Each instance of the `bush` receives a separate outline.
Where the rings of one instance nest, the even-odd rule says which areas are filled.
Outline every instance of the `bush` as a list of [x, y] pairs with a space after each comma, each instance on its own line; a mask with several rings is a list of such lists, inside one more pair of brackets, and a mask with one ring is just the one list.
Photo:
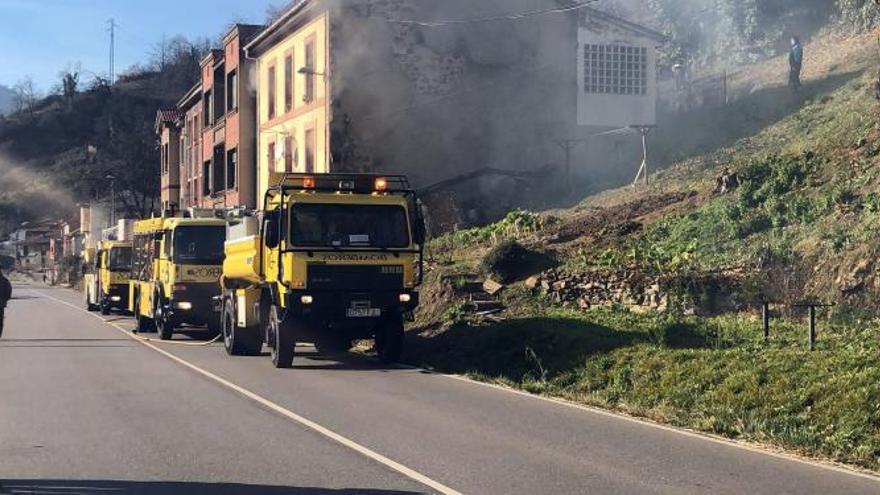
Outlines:
[[523, 276], [528, 275], [529, 267], [533, 265], [536, 258], [541, 255], [526, 248], [515, 241], [507, 241], [498, 245], [489, 251], [483, 259], [481, 263], [482, 270], [502, 283], [509, 283], [514, 281]]
[[837, 7], [839, 11], [839, 22], [845, 26], [849, 27], [857, 31], [861, 31], [869, 29], [876, 25], [880, 20], [880, 8], [873, 2], [869, 0], [836, 0]]

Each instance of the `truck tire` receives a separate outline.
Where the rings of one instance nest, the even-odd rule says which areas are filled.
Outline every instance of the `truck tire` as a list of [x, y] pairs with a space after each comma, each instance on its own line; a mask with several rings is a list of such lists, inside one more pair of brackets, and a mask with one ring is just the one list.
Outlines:
[[263, 342], [259, 327], [245, 328], [238, 328], [236, 324], [236, 311], [234, 298], [230, 297], [225, 297], [224, 308], [221, 319], [221, 327], [223, 335], [224, 345], [227, 353], [232, 356], [257, 356], [261, 354]]
[[141, 334], [150, 333], [154, 330], [155, 327], [152, 320], [143, 315], [140, 310], [140, 303], [139, 296], [136, 296], [135, 300], [134, 309], [134, 313], [136, 324], [136, 331]]
[[111, 308], [109, 300], [105, 297], [102, 296], [99, 306], [101, 314], [105, 316], [109, 316], [111, 313]]
[[391, 364], [399, 362], [402, 356], [404, 345], [405, 335], [402, 317], [396, 316], [383, 320], [377, 327], [375, 339], [377, 355], [382, 363], [387, 364]]
[[271, 306], [269, 318], [269, 327], [270, 345], [272, 360], [274, 367], [278, 369], [284, 369], [291, 368], [293, 363], [295, 351], [296, 339], [294, 327], [289, 317], [282, 317], [279, 313], [279, 308], [275, 305]]
[[171, 316], [168, 314], [166, 306], [160, 295], [157, 294], [154, 300], [154, 305], [153, 318], [160, 340], [167, 341], [173, 338], [175, 327]]

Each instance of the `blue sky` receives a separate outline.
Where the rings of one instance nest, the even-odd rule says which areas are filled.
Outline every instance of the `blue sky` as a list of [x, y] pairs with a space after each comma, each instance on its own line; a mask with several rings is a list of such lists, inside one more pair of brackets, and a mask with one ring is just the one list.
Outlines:
[[268, 5], [282, 3], [276, 0], [0, 0], [0, 84], [11, 86], [25, 76], [33, 77], [39, 89], [45, 92], [58, 82], [58, 73], [68, 65], [80, 63], [88, 77], [88, 72], [106, 74], [108, 69], [109, 49], [108, 19], [114, 18], [119, 25], [116, 48], [118, 73], [133, 64], [146, 62], [153, 45], [165, 36], [170, 37], [179, 34], [192, 38], [207, 36], [215, 39], [231, 21], [263, 22]]

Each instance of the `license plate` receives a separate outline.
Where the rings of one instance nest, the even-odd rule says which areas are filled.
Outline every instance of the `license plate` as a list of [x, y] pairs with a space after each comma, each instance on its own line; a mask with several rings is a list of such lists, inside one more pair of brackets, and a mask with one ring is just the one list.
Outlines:
[[347, 310], [347, 317], [352, 318], [373, 318], [381, 316], [381, 309], [377, 308], [351, 308]]

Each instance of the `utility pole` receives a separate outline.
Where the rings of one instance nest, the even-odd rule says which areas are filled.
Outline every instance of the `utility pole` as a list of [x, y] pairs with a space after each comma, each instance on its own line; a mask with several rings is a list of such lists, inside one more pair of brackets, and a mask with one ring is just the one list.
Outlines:
[[109, 82], [112, 87], [115, 80], [115, 32], [117, 27], [119, 27], [114, 18], [110, 18], [107, 22], [109, 26], [110, 39], [109, 56]]
[[116, 177], [111, 174], [106, 175], [106, 179], [110, 181], [111, 191], [111, 220], [110, 218], [111, 225], [109, 226], [114, 227], [116, 224], [116, 200], [115, 185]]

